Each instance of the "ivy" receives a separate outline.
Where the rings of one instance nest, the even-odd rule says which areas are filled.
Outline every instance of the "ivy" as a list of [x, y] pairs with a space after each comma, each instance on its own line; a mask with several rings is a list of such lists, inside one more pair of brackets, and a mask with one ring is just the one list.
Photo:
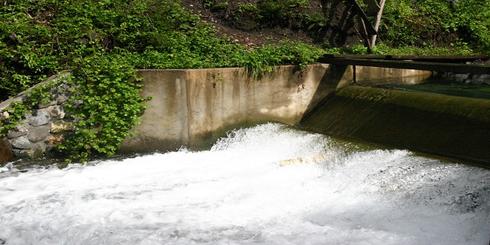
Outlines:
[[130, 133], [131, 128], [137, 123], [140, 116], [143, 112], [145, 99], [140, 96], [141, 85], [135, 76], [135, 72], [132, 66], [117, 57], [95, 55], [97, 56], [88, 57], [81, 61], [79, 68], [74, 71], [72, 86], [76, 88], [65, 107], [67, 113], [75, 123], [73, 132], [67, 136], [66, 140], [57, 147], [57, 151], [63, 154], [67, 160], [86, 160], [91, 157], [102, 156], [110, 156], [114, 154], [122, 142]]
[[6, 113], [5, 114], [0, 121], [0, 137], [4, 137], [8, 135], [9, 130], [14, 129], [18, 124], [20, 122], [24, 119], [26, 114], [30, 113], [31, 110], [24, 103], [20, 102], [14, 102], [2, 113]]

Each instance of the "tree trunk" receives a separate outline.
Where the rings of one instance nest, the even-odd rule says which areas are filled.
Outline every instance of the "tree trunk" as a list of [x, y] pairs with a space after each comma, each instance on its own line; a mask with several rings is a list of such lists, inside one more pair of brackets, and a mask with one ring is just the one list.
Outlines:
[[[374, 28], [376, 32], [377, 33], [379, 30], [384, 9], [386, 0], [380, 0], [379, 9], [378, 13], [377, 13], [375, 21]], [[369, 43], [370, 47], [368, 48], [372, 49], [375, 47], [377, 38], [377, 34], [371, 35], [371, 39]]]

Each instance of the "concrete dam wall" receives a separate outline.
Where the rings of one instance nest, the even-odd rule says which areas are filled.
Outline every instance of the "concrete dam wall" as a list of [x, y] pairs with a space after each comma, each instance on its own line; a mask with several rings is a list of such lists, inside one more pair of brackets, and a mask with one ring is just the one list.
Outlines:
[[[266, 122], [278, 122], [290, 125], [298, 125], [305, 115], [338, 89], [349, 85], [353, 78], [353, 69], [349, 66], [333, 66], [318, 64], [309, 66], [302, 72], [294, 66], [278, 66], [272, 72], [257, 78], [251, 77], [245, 68], [230, 68], [183, 70], [139, 70], [144, 82], [143, 96], [151, 97], [141, 123], [134, 130], [134, 136], [126, 140], [121, 148], [121, 152], [141, 152], [159, 150], [163, 151], [175, 149], [183, 145], [194, 147], [204, 146], [222, 135], [229, 129]], [[431, 72], [423, 71], [362, 67], [356, 67], [357, 84], [379, 83], [372, 78], [383, 77], [387, 81], [394, 80], [408, 84], [418, 83], [431, 76]]]
[[[242, 68], [207, 69], [187, 70], [142, 70], [138, 73], [143, 77], [144, 85], [143, 95], [151, 97], [140, 125], [135, 128], [135, 135], [126, 141], [121, 148], [123, 152], [136, 152], [160, 150], [164, 151], [174, 149], [183, 145], [194, 146], [203, 145], [217, 137], [222, 136], [225, 131], [237, 127], [272, 121], [293, 125], [298, 124], [311, 103], [315, 103], [313, 98], [318, 89], [320, 83], [329, 67], [328, 65], [313, 65], [302, 71], [298, 71], [292, 66], [285, 66], [277, 67], [274, 72], [266, 74], [259, 78], [253, 78]], [[326, 93], [330, 93], [336, 90], [336, 82], [321, 89]]]
[[[147, 108], [139, 124], [133, 130], [133, 134], [120, 147], [120, 153], [136, 153], [174, 150], [186, 145], [195, 149], [208, 146], [231, 129], [267, 122], [278, 122], [316, 132], [434, 154], [468, 160], [486, 167], [490, 166], [490, 101], [422, 92], [393, 90], [373, 87], [371, 85], [396, 83], [406, 85], [422, 83], [432, 76], [431, 72], [423, 71], [357, 66], [355, 70], [350, 66], [316, 64], [299, 71], [296, 66], [278, 66], [271, 72], [259, 77], [253, 77], [243, 68], [192, 69], [182, 70], [141, 70], [137, 72], [143, 79], [143, 96], [152, 98], [147, 103]], [[13, 149], [6, 138], [0, 140], [0, 163], [11, 160]], [[16, 98], [1, 103], [3, 109]]]

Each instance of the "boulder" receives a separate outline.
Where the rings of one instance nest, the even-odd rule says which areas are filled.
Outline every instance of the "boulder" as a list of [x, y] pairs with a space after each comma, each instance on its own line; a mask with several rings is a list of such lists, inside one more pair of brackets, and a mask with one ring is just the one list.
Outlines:
[[66, 102], [68, 99], [68, 97], [62, 94], [61, 94], [57, 96], [56, 101], [58, 104], [62, 104]]
[[28, 131], [29, 133], [29, 128], [27, 127], [22, 123], [19, 125], [18, 125], [13, 129], [9, 130], [8, 134], [7, 135], [8, 138], [11, 139], [26, 135], [27, 135]]
[[54, 118], [64, 118], [65, 114], [61, 106], [51, 106], [47, 108], [46, 109], [46, 110], [51, 117]]
[[58, 134], [54, 135], [50, 135], [46, 140], [46, 141], [49, 145], [54, 146], [59, 144], [64, 141], [64, 136], [61, 134]]
[[28, 138], [31, 142], [37, 142], [45, 140], [49, 135], [50, 133], [50, 127], [49, 125], [45, 125], [45, 126], [34, 127], [29, 131]]
[[21, 159], [29, 158], [30, 156], [30, 151], [32, 150], [25, 150], [13, 149], [13, 151], [14, 155], [18, 158], [23, 158]]
[[22, 136], [17, 138], [16, 138], [12, 140], [11, 139], [11, 143], [14, 148], [21, 149], [28, 149], [32, 148], [32, 144], [26, 136]]
[[47, 103], [42, 103], [38, 105], [38, 108], [46, 108], [51, 106], [56, 105], [57, 102], [55, 101], [50, 101]]
[[36, 115], [34, 116], [30, 116], [28, 117], [29, 123], [30, 125], [35, 126], [40, 126], [48, 124], [50, 120], [50, 116], [48, 112], [44, 110], [38, 110]]
[[32, 149], [31, 149], [29, 153], [29, 157], [32, 159], [36, 159], [41, 158], [45, 155], [47, 147], [45, 143], [40, 142], [35, 144], [34, 144]]
[[10, 116], [10, 114], [6, 111], [4, 111], [0, 113], [0, 120], [4, 120], [9, 118]]
[[73, 123], [69, 122], [59, 121], [55, 122], [54, 121], [51, 125], [51, 132], [54, 133], [60, 133], [70, 131], [74, 129]]

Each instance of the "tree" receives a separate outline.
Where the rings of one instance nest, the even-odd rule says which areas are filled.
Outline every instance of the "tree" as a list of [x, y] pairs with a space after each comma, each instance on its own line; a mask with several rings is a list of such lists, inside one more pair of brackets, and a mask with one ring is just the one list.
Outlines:
[[[322, 8], [328, 28], [324, 36], [329, 38], [329, 44], [336, 46], [341, 46], [345, 45], [348, 36], [352, 34], [352, 29], [354, 29], [356, 34], [354, 35], [360, 35], [369, 52], [375, 47], [377, 35], [379, 29], [386, 0], [364, 0], [366, 6], [365, 10], [356, 0], [321, 0]], [[374, 23], [370, 21], [374, 19]]]

